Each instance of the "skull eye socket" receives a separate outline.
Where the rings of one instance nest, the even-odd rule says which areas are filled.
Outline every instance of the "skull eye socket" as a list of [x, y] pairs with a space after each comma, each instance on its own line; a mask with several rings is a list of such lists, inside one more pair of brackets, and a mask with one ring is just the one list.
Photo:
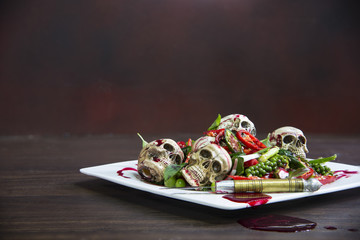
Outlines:
[[249, 122], [245, 121], [243, 121], [242, 123], [241, 121], [241, 126], [242, 128], [246, 128], [246, 129], [251, 127], [251, 124]]
[[148, 156], [149, 158], [153, 158], [158, 156], [158, 152], [153, 150], [154, 149], [152, 149], [148, 151]]
[[188, 162], [189, 167], [191, 165], [195, 165], [197, 162], [195, 159], [191, 158], [190, 158]]
[[216, 161], [214, 161], [212, 165], [212, 168], [215, 173], [217, 173], [221, 171], [221, 166], [220, 162]]
[[173, 152], [175, 150], [173, 146], [167, 143], [165, 145], [164, 143], [164, 147], [163, 145], [164, 149], [165, 149], [170, 152]]
[[180, 155], [176, 154], [172, 155], [171, 154], [171, 158], [175, 163], [176, 164], [181, 164], [181, 159]]
[[257, 129], [253, 128], [250, 133], [254, 136], [256, 135], [256, 130]]
[[306, 140], [304, 136], [299, 136], [299, 138], [298, 138], [302, 144], [305, 144], [306, 142]]
[[239, 127], [240, 119], [238, 119], [238, 118], [234, 120], [234, 127], [237, 128]]
[[201, 150], [199, 154], [200, 154], [201, 157], [206, 158], [211, 158], [212, 156], [211, 152], [208, 150], [202, 149], [204, 150]]
[[283, 141], [285, 144], [289, 144], [289, 143], [293, 142], [294, 138], [292, 135], [288, 135], [284, 137], [283, 140]]

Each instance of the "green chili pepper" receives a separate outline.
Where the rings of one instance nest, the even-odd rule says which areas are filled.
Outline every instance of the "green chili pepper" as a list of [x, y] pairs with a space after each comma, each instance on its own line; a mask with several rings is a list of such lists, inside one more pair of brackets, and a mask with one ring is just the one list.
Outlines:
[[271, 148], [266, 152], [260, 156], [258, 160], [260, 161], [258, 162], [264, 162], [279, 152], [280, 148], [276, 146], [275, 146]]
[[224, 133], [225, 138], [225, 142], [227, 146], [231, 152], [241, 152], [242, 150], [241, 144], [240, 143], [236, 137], [230, 130], [226, 129], [225, 130], [225, 135]]
[[337, 157], [337, 155], [335, 154], [332, 156], [324, 158], [320, 158], [312, 160], [307, 161], [311, 164], [324, 163], [326, 162], [335, 160]]
[[236, 167], [237, 168], [232, 170], [235, 170], [235, 174], [233, 175], [239, 175], [243, 174], [244, 170], [244, 160], [241, 156], [245, 155], [245, 154], [241, 152], [237, 152], [230, 155], [233, 163], [233, 168], [236, 166]]

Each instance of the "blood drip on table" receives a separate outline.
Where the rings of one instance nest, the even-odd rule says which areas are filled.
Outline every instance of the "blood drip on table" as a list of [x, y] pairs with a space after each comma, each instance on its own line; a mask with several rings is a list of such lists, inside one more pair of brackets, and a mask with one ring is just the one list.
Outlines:
[[328, 230], [337, 230], [337, 227], [331, 226], [325, 226], [324, 228]]
[[267, 203], [272, 197], [268, 195], [260, 193], [236, 193], [232, 194], [228, 194], [223, 196], [223, 198], [224, 198], [231, 201], [236, 202], [242, 203], [246, 203], [253, 207], [256, 206], [262, 205]]
[[317, 224], [314, 222], [304, 219], [286, 216], [282, 215], [271, 214], [269, 215], [238, 220], [238, 223], [247, 228], [255, 230], [267, 231], [286, 232], [298, 232], [309, 231], [315, 228]]

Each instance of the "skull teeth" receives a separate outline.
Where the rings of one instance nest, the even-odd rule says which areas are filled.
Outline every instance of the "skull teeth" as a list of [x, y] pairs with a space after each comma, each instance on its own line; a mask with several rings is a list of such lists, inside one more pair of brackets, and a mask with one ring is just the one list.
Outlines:
[[190, 185], [195, 186], [199, 186], [201, 181], [204, 179], [204, 176], [201, 171], [194, 166], [194, 167], [186, 169], [182, 171], [183, 176], [184, 176]]

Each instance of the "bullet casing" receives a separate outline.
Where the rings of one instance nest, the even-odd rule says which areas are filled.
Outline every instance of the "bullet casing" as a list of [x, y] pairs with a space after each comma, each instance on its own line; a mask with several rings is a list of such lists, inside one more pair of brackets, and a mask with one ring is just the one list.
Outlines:
[[321, 187], [321, 183], [316, 179], [307, 181], [303, 179], [254, 179], [252, 180], [238, 180], [220, 181], [215, 183], [215, 192], [220, 193], [231, 193], [252, 192], [265, 193], [288, 192], [293, 192], [316, 191]]
[[[214, 182], [211, 186], [197, 187], [187, 187], [177, 188], [175, 189], [190, 190], [202, 190], [211, 189], [212, 192], [220, 194], [233, 193], [258, 192], [257, 193], [277, 193], [284, 192], [282, 193], [291, 192], [312, 192], [316, 191], [320, 189], [322, 185], [318, 179], [314, 178], [311, 178], [307, 180], [301, 179], [263, 179], [241, 180], [226, 180]], [[170, 189], [166, 187], [165, 189]]]
[[269, 180], [258, 179], [254, 180], [248, 180], [234, 181], [234, 191], [237, 192], [265, 192], [269, 193], [274, 192], [300, 192], [304, 191], [304, 183], [303, 179], [271, 179]]

